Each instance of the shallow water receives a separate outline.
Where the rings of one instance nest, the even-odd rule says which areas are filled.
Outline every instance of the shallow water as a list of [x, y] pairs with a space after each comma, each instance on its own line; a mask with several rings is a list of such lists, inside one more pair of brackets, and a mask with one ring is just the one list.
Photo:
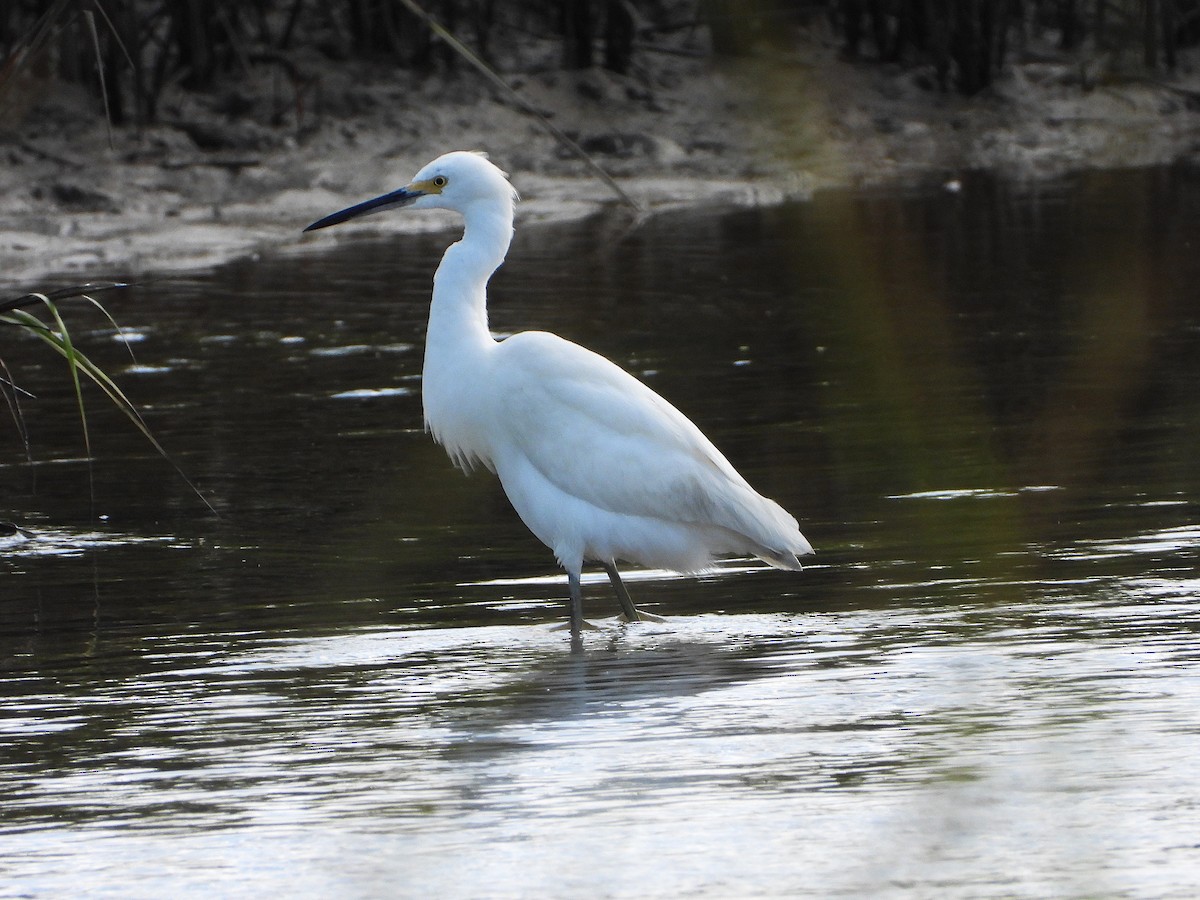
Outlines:
[[969, 177], [959, 193], [831, 194], [795, 208], [672, 212], [627, 235], [613, 218], [521, 232], [492, 293], [495, 330], [554, 329], [620, 361], [691, 415], [754, 484], [795, 512], [820, 555], [798, 576], [735, 560], [699, 579], [630, 572], [630, 591], [665, 623], [622, 626], [602, 578], [588, 582], [587, 609], [598, 626], [575, 656], [561, 630], [563, 580], [488, 476], [461, 477], [420, 429], [419, 369], [429, 278], [446, 237], [313, 239], [286, 254], [147, 285], [108, 304], [130, 338], [136, 363], [100, 320], [79, 340], [145, 410], [151, 427], [221, 515], [215, 518], [133, 431], [93, 397], [88, 409], [96, 460], [88, 467], [62, 368], [29, 343], [3, 355], [23, 387], [34, 466], [7, 428], [1, 514], [29, 532], [0, 540], [0, 896], [232, 896], [1193, 897], [1200, 888], [1200, 791], [1195, 776], [1200, 718], [1200, 465], [1200, 253], [1200, 180], [1184, 170], [1101, 174], [1035, 190]]

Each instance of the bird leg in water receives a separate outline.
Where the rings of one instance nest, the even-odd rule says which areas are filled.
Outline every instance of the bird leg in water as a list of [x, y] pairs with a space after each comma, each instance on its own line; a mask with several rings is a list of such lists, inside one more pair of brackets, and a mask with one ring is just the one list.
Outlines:
[[[582, 650], [581, 634], [583, 629], [593, 630], [597, 627], [583, 619], [582, 606], [582, 594], [581, 575], [568, 571], [569, 595], [569, 624], [573, 650]], [[647, 621], [658, 622], [665, 621], [661, 617], [637, 610], [624, 584], [614, 563], [608, 562], [603, 564], [622, 606], [626, 619], [631, 622]]]
[[568, 576], [570, 597], [569, 602], [571, 640], [573, 649], [581, 647], [581, 633], [584, 624], [582, 610], [582, 591], [580, 574], [568, 571]]
[[659, 616], [639, 610], [635, 607], [614, 563], [604, 563], [605, 569], [621, 604], [627, 621], [634, 622], [649, 622], [662, 623], [667, 620]]
[[625, 587], [614, 562], [604, 562], [603, 564], [614, 590], [621, 605], [627, 620], [631, 622], [637, 622], [643, 619], [633, 603], [628, 591]]

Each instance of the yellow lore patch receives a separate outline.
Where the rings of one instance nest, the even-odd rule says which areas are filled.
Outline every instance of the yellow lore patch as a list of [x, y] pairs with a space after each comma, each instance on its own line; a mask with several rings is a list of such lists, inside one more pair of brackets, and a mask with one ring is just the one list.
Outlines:
[[425, 194], [440, 194], [448, 183], [448, 179], [442, 175], [437, 175], [431, 178], [413, 182], [405, 189], [412, 192], [419, 192]]

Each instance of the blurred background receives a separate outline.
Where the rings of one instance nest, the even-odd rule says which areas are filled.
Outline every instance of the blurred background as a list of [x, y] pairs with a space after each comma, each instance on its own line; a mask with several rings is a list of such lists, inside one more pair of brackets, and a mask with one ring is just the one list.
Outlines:
[[[10, 2], [0, 13], [0, 751], [0, 896], [335, 896], [1194, 897], [1200, 880], [1196, 783], [1200, 392], [1200, 190], [1195, 70], [1198, 7], [1189, 0], [774, 2], [400, 2]], [[523, 195], [514, 247], [489, 288], [494, 333], [544, 328], [594, 348], [645, 381], [692, 418], [755, 486], [794, 513], [818, 554], [798, 575], [732, 559], [699, 578], [630, 571], [630, 593], [665, 623], [622, 626], [602, 575], [587, 582], [585, 652], [568, 653], [562, 574], [486, 472], [464, 478], [423, 430], [419, 378], [432, 272], [455, 232], [453, 219], [399, 214], [300, 238], [310, 220], [405, 182], [422, 163], [453, 147], [486, 147]], [[55, 349], [83, 354], [127, 396], [170, 460]], [[89, 281], [134, 283], [85, 299], [26, 296]], [[592, 173], [579, 150], [612, 175], [629, 202]]]

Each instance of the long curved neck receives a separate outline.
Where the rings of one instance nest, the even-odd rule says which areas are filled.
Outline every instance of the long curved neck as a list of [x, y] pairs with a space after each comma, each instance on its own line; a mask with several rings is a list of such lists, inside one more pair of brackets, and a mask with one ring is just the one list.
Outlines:
[[465, 226], [463, 237], [447, 249], [435, 275], [426, 342], [422, 384], [425, 424], [458, 465], [468, 468], [477, 461], [492, 467], [491, 454], [481, 422], [490, 412], [481, 407], [480, 383], [488, 378], [487, 365], [496, 343], [488, 330], [486, 286], [490, 277], [503, 261], [513, 235], [513, 211], [511, 202], [470, 206], [464, 214]]
[[513, 211], [510, 203], [498, 203], [485, 207], [473, 207], [464, 214], [465, 227], [463, 237], [447, 249], [435, 275], [426, 344], [427, 357], [440, 351], [456, 354], [468, 352], [486, 342], [493, 343], [488, 329], [486, 286], [491, 276], [504, 260], [513, 236]]

